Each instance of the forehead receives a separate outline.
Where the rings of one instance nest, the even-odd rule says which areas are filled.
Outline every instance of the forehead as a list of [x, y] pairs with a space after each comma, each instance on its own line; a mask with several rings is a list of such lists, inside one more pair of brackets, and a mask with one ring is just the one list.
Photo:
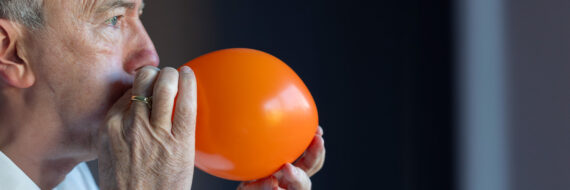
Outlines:
[[[130, 8], [134, 8], [138, 4], [143, 4], [142, 0], [44, 0], [44, 5], [46, 5], [48, 9], [59, 11], [65, 11], [61, 9], [63, 9], [72, 11], [84, 15], [92, 14], [100, 12], [113, 8], [121, 7]], [[143, 8], [140, 5], [139, 8]]]
[[72, 1], [79, 2], [79, 5], [86, 8], [90, 8], [106, 6], [111, 6], [127, 4], [135, 4], [143, 1], [141, 0], [78, 0], [80, 1], [72, 0], [66, 0], [68, 1]]

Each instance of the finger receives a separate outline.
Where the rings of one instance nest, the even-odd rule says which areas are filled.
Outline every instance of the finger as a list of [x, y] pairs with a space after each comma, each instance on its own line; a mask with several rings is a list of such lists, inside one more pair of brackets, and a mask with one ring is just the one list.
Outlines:
[[320, 170], [324, 164], [325, 156], [326, 153], [324, 145], [324, 140], [321, 136], [317, 135], [315, 135], [313, 140], [308, 148], [303, 155], [294, 165], [300, 168], [306, 172], [308, 176], [312, 176]]
[[169, 133], [171, 132], [173, 107], [174, 107], [174, 100], [176, 96], [178, 89], [178, 84], [179, 76], [178, 71], [170, 67], [162, 68], [154, 84], [153, 93], [152, 104], [151, 119], [150, 121], [152, 126], [161, 128], [165, 130]]
[[[145, 66], [137, 71], [134, 82], [132, 92], [132, 96], [141, 96], [148, 97], [152, 95], [153, 85], [159, 70], [158, 68], [150, 66]], [[150, 111], [148, 108], [148, 105], [143, 102], [136, 101], [132, 101], [131, 107], [134, 112], [141, 113], [148, 115]]]
[[307, 190], [311, 189], [311, 181], [308, 175], [301, 169], [292, 165], [292, 164], [287, 163], [281, 170], [274, 174], [278, 181], [279, 186], [284, 188], [288, 190]]
[[[122, 122], [123, 116], [127, 109], [130, 102], [131, 93], [132, 89], [128, 89], [123, 95], [123, 96], [118, 99], [115, 103], [109, 110], [106, 117], [107, 124], [114, 124]], [[121, 125], [105, 125], [105, 127], [100, 127], [98, 131], [100, 133], [98, 134], [99, 138], [98, 149], [100, 149], [102, 145], [101, 143], [105, 143], [108, 142], [108, 135], [110, 131], [112, 135], [113, 134], [120, 134]]]
[[173, 122], [172, 132], [175, 137], [184, 138], [186, 137], [193, 138], [196, 123], [197, 101], [197, 87], [196, 78], [194, 73], [188, 66], [183, 66], [180, 71], [178, 91], [178, 95], [174, 113]]
[[108, 116], [112, 116], [117, 114], [118, 113], [122, 113], [126, 111], [131, 100], [130, 99], [132, 95], [132, 89], [128, 89], [113, 105], [109, 110], [107, 113]]
[[269, 176], [271, 177], [264, 178], [256, 181], [250, 182], [243, 182], [239, 185], [237, 189], [240, 190], [278, 190], [283, 189], [278, 186], [278, 182], [276, 178], [273, 176]]

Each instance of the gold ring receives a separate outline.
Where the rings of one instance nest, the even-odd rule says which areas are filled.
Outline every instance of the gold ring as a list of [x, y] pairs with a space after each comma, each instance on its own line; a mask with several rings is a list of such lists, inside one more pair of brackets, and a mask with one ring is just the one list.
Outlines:
[[152, 107], [152, 96], [148, 97], [142, 96], [131, 96], [131, 101], [136, 101], [145, 103], [148, 107], [150, 110]]

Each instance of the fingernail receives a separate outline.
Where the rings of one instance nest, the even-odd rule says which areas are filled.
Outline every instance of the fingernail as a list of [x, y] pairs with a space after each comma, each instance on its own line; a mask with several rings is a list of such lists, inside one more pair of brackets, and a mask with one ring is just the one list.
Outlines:
[[181, 69], [182, 72], [187, 73], [189, 73], [193, 70], [191, 68], [187, 66], [183, 66]]

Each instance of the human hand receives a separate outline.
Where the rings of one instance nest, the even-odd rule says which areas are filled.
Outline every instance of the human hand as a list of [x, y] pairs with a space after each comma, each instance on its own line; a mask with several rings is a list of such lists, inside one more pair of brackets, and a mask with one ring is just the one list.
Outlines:
[[[107, 114], [106, 123], [99, 131], [99, 172], [101, 189], [190, 189], [193, 175], [195, 150], [195, 132], [197, 99], [195, 74], [188, 68], [182, 68], [180, 73], [172, 68], [165, 68], [161, 70], [155, 67], [147, 66], [137, 72], [132, 89], [126, 92], [113, 106]], [[152, 97], [152, 108], [148, 107], [144, 102], [132, 101], [130, 96], [137, 96]], [[178, 96], [174, 113], [173, 112], [177, 91]]]
[[286, 163], [283, 168], [271, 176], [258, 180], [247, 182], [243, 182], [238, 186], [237, 190], [279, 190], [283, 189], [292, 190], [307, 190], [311, 189], [311, 182], [310, 177], [319, 171], [323, 166], [325, 158], [325, 154], [324, 139], [322, 138], [323, 130], [320, 126], [313, 140], [308, 148], [302, 156], [293, 164]]

